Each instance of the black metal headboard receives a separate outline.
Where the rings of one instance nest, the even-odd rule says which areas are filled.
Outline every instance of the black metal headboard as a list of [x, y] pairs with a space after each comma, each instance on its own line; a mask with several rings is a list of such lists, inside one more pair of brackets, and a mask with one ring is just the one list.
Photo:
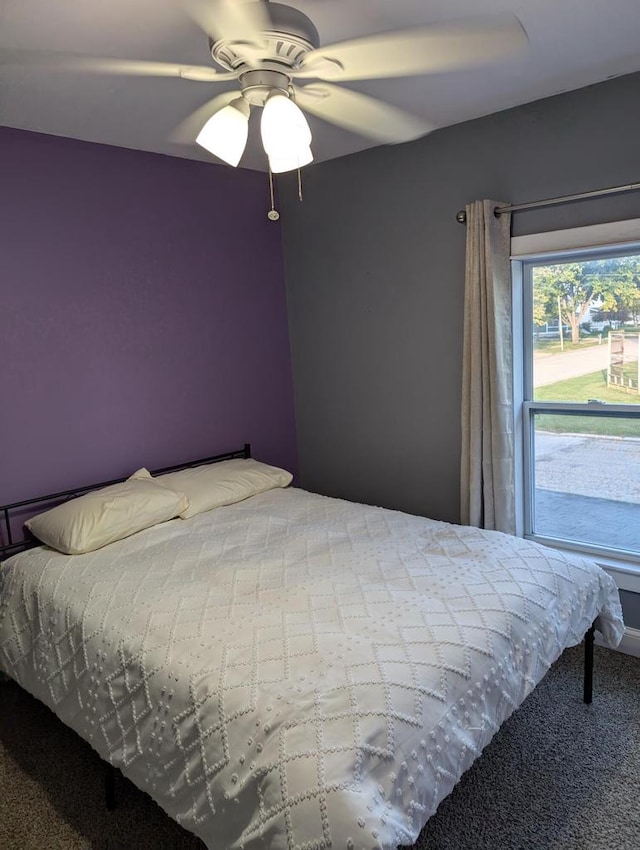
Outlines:
[[[32, 508], [46, 504], [50, 506], [54, 503], [60, 503], [94, 490], [126, 481], [125, 477], [71, 489], [64, 491], [0, 506], [0, 530], [2, 534], [0, 541], [4, 538], [6, 542], [0, 546], [0, 560], [7, 556], [41, 544], [33, 537], [25, 537], [21, 540], [14, 542], [11, 524], [12, 517], [16, 514], [30, 512]], [[248, 442], [241, 449], [160, 469], [151, 470], [151, 474], [155, 476], [222, 461], [242, 458], [246, 459], [251, 457], [251, 446]]]

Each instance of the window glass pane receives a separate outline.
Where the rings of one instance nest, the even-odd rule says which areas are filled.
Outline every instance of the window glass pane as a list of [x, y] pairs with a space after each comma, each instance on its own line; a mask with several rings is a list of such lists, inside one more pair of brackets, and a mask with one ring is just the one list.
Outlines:
[[587, 402], [590, 398], [617, 404], [640, 404], [639, 372], [640, 322], [640, 255], [537, 264], [532, 266], [533, 304], [533, 399], [543, 401]]
[[534, 534], [633, 552], [640, 553], [640, 419], [593, 415], [571, 415], [555, 413], [533, 414], [533, 466]]

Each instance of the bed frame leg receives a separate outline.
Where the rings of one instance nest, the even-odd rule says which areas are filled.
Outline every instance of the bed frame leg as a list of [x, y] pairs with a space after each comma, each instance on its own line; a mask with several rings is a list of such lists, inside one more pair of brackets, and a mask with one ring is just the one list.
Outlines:
[[592, 701], [593, 685], [593, 667], [594, 647], [595, 627], [593, 624], [586, 633], [584, 641], [585, 646], [584, 667], [584, 702], [590, 705]]
[[115, 784], [116, 768], [108, 762], [105, 766], [105, 804], [108, 811], [112, 811], [116, 808], [115, 789]]

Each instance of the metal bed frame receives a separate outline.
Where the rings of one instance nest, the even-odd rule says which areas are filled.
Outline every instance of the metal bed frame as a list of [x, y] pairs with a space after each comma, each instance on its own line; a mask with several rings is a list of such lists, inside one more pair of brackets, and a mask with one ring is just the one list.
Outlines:
[[[35, 506], [54, 505], [95, 490], [126, 481], [125, 477], [91, 485], [79, 487], [48, 495], [0, 506], [0, 544], [3, 536], [7, 541], [0, 548], [0, 562], [6, 557], [42, 544], [28, 533], [19, 541], [14, 541], [11, 523], [12, 517], [16, 514], [32, 513]], [[161, 475], [222, 461], [242, 458], [247, 459], [251, 457], [251, 444], [245, 443], [242, 449], [151, 471], [152, 476]], [[593, 695], [593, 667], [595, 623], [587, 630], [584, 640], [584, 676], [583, 699], [585, 704], [591, 704]], [[118, 769], [105, 761], [105, 806], [110, 812], [116, 808], [116, 799], [115, 786]]]
[[[34, 514], [33, 508], [46, 506], [51, 507], [89, 492], [126, 481], [125, 477], [70, 489], [48, 495], [20, 501], [0, 506], [0, 561], [11, 555], [42, 544], [28, 532], [20, 541], [14, 541], [12, 526], [12, 519], [18, 514]], [[151, 471], [152, 476], [162, 475], [216, 462], [240, 458], [247, 459], [251, 458], [251, 447], [250, 443], [245, 443], [242, 449], [229, 452]], [[6, 541], [3, 545], [2, 539]]]

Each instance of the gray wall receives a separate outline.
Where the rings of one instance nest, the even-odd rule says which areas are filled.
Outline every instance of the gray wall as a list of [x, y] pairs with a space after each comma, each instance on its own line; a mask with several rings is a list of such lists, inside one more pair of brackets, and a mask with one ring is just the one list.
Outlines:
[[[640, 74], [634, 74], [438, 131], [413, 143], [374, 149], [304, 169], [304, 202], [298, 203], [293, 177], [286, 175], [279, 181], [294, 379], [301, 486], [323, 493], [381, 505], [454, 522], [459, 520], [460, 401], [465, 227], [456, 222], [454, 213], [472, 199], [488, 198], [515, 203], [640, 181]], [[514, 235], [640, 216], [640, 192], [625, 196], [518, 214], [514, 219]]]
[[[450, 521], [458, 521], [463, 285], [465, 227], [455, 221], [455, 212], [471, 200], [484, 197], [515, 203], [640, 180], [640, 74], [635, 74], [442, 130], [411, 144], [374, 149], [304, 169], [304, 203], [297, 202], [292, 178], [279, 180], [293, 362], [301, 485], [319, 492], [372, 502]], [[622, 197], [515, 215], [514, 234], [640, 216], [640, 192]]]
[[636, 593], [625, 590], [620, 590], [620, 597], [623, 610], [624, 618], [626, 625], [640, 630], [640, 593]]

